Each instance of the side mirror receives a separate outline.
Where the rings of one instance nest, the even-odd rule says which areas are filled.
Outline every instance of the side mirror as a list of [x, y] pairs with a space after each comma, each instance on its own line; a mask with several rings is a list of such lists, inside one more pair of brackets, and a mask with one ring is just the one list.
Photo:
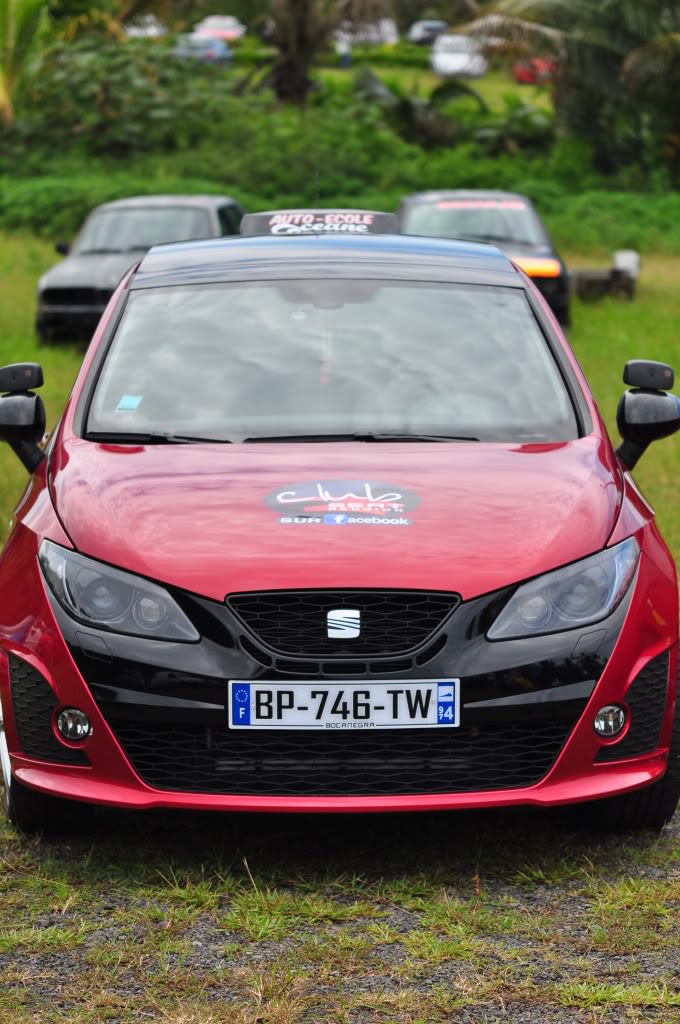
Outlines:
[[619, 402], [617, 413], [617, 425], [624, 442], [616, 452], [627, 469], [632, 470], [650, 443], [671, 435], [680, 429], [680, 398], [661, 389], [673, 385], [674, 373], [671, 367], [666, 364], [642, 360], [634, 360], [627, 363], [624, 372], [624, 381], [637, 389], [625, 392]]
[[57, 253], [64, 256], [68, 255], [70, 248], [70, 244], [66, 242], [57, 242], [55, 245], [55, 249]]
[[39, 387], [43, 384], [42, 370], [38, 364], [16, 364], [0, 368], [0, 391], [10, 392], [0, 396], [0, 440], [8, 443], [30, 474], [34, 471], [44, 457], [43, 451], [38, 447], [38, 442], [44, 437], [46, 420], [44, 406], [41, 398], [29, 391], [28, 387]]

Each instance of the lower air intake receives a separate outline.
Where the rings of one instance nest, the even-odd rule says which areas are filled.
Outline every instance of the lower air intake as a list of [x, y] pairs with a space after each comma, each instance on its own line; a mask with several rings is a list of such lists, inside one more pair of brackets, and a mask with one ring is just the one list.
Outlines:
[[269, 734], [258, 729], [254, 734], [220, 728], [189, 729], [149, 723], [115, 725], [116, 734], [136, 773], [151, 787], [179, 791], [239, 795], [354, 796], [464, 792], [522, 787], [537, 783], [550, 770], [576, 721], [535, 722], [524, 724], [493, 723], [450, 730], [422, 729], [412, 732], [383, 730], [379, 733], [302, 733], [295, 731]]
[[664, 718], [667, 696], [669, 665], [669, 653], [665, 652], [648, 663], [639, 673], [628, 688], [624, 698], [630, 709], [631, 723], [629, 730], [619, 743], [602, 747], [595, 758], [597, 763], [635, 756], [653, 751], [658, 747], [660, 733]]
[[9, 658], [10, 688], [13, 711], [21, 749], [26, 756], [61, 764], [78, 765], [90, 765], [89, 760], [83, 751], [69, 748], [59, 742], [52, 731], [51, 716], [58, 703], [53, 690], [41, 674], [28, 664], [10, 653]]

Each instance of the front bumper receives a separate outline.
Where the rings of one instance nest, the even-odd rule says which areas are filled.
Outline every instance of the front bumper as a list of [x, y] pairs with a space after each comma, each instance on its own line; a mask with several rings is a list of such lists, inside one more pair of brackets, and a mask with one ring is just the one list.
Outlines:
[[96, 305], [39, 304], [36, 314], [36, 331], [40, 337], [61, 338], [72, 340], [89, 340], [96, 329], [107, 306], [107, 301]]
[[[384, 733], [378, 750], [374, 734], [367, 736], [368, 747], [349, 749], [346, 740], [363, 742], [367, 733], [333, 734], [327, 746], [324, 734], [305, 735], [306, 750], [291, 733], [246, 736], [249, 747], [226, 728], [226, 695], [228, 678], [301, 678], [304, 662], [271, 656], [238, 625], [227, 607], [187, 595], [178, 595], [203, 636], [197, 645], [141, 640], [93, 630], [74, 622], [48, 597], [39, 574], [33, 536], [21, 528], [13, 535], [14, 557], [3, 561], [4, 594], [21, 595], [12, 602], [14, 623], [0, 639], [0, 691], [13, 773], [28, 786], [72, 799], [120, 807], [297, 812], [357, 812], [564, 804], [621, 793], [652, 783], [664, 774], [674, 709], [677, 668], [677, 595], [673, 581], [643, 552], [636, 581], [623, 604], [609, 620], [587, 630], [530, 640], [489, 643], [483, 637], [503, 593], [460, 604], [423, 648], [434, 653], [427, 664], [369, 663], [363, 679], [462, 678], [461, 730], [445, 730], [451, 750], [441, 750], [442, 737], [421, 729], [397, 740]], [[81, 707], [93, 722], [93, 735], [80, 747], [64, 744], [51, 727], [56, 710], [63, 705]], [[633, 709], [630, 723], [618, 743], [604, 744], [595, 734], [591, 723], [597, 709], [607, 703], [624, 703]], [[332, 678], [328, 662], [319, 662], [313, 678]], [[335, 678], [347, 678], [348, 665], [334, 666]], [[0, 606], [0, 621], [6, 624], [9, 601]]]

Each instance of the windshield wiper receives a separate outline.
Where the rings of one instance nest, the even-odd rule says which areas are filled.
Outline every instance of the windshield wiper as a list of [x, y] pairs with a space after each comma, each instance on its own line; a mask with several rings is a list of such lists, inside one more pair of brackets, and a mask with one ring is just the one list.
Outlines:
[[232, 444], [231, 440], [224, 438], [206, 437], [160, 432], [137, 433], [133, 432], [88, 432], [85, 436], [86, 440], [102, 443], [121, 444], [186, 444], [203, 443]]
[[376, 432], [356, 432], [347, 434], [291, 435], [257, 436], [245, 438], [243, 443], [300, 442], [315, 442], [319, 443], [328, 442], [433, 442], [464, 441], [478, 442], [480, 438], [469, 436]]
[[[474, 236], [474, 241], [475, 240], [481, 240], [487, 242], [497, 242], [532, 246], [539, 243], [534, 243], [528, 240], [509, 236], [481, 233]], [[473, 236], [467, 236], [472, 238]]]
[[125, 250], [118, 248], [99, 247], [97, 248], [91, 248], [79, 250], [76, 255], [96, 255], [119, 254], [125, 251]]

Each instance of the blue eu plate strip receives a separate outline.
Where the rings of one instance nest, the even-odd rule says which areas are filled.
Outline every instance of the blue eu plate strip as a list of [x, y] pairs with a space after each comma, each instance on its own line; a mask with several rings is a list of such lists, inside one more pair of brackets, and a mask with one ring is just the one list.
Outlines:
[[232, 689], [232, 724], [237, 725], [250, 725], [250, 684], [243, 683], [237, 686]]

